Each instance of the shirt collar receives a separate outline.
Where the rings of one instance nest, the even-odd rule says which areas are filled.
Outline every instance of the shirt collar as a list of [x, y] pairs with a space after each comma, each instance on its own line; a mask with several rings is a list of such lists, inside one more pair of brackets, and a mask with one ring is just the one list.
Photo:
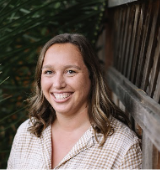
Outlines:
[[93, 129], [91, 126], [82, 136], [78, 141], [73, 147], [70, 152], [66, 155], [58, 165], [56, 168], [57, 168], [66, 162], [70, 159], [72, 158], [84, 150], [90, 148], [94, 143], [94, 134]]
[[[84, 150], [89, 148], [94, 145], [97, 141], [95, 139], [94, 130], [92, 126], [90, 126], [90, 127], [82, 136], [73, 147], [70, 152], [66, 155], [58, 165], [56, 168], [60, 166], [64, 163]], [[50, 125], [43, 131], [41, 137], [43, 156], [44, 159], [46, 164], [46, 169], [51, 169], [51, 156], [52, 152], [51, 135], [51, 125]], [[101, 134], [97, 134], [97, 136], [98, 138], [102, 136]]]
[[45, 162], [46, 166], [46, 169], [51, 169], [51, 154], [52, 150], [51, 137], [51, 125], [49, 126], [43, 131], [41, 136], [42, 148], [43, 153], [41, 154], [43, 154], [43, 158]]

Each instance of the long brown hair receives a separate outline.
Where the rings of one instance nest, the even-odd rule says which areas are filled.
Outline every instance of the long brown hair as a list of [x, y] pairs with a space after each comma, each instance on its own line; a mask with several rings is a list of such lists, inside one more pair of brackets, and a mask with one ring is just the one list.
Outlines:
[[96, 134], [97, 133], [102, 133], [104, 136], [103, 140], [101, 143], [102, 146], [108, 135], [113, 133], [113, 129], [110, 123], [110, 119], [109, 119], [111, 115], [117, 118], [126, 124], [128, 120], [124, 113], [116, 106], [112, 102], [108, 97], [106, 83], [97, 57], [91, 45], [88, 41], [83, 35], [76, 34], [72, 34], [64, 33], [66, 34], [61, 34], [54, 37], [45, 44], [40, 54], [37, 64], [36, 70], [35, 87], [35, 91], [33, 97], [29, 99], [30, 106], [29, 107], [29, 116], [33, 123], [29, 130], [38, 137], [40, 137], [43, 130], [48, 126], [53, 123], [56, 117], [54, 108], [52, 108], [48, 101], [45, 98], [42, 92], [41, 85], [41, 71], [46, 51], [54, 44], [61, 43], [59, 44], [66, 43], [70, 43], [78, 47], [81, 54], [83, 58], [84, 62], [88, 69], [90, 74], [91, 84], [91, 92], [89, 97], [90, 101], [88, 114], [89, 114], [90, 121]]

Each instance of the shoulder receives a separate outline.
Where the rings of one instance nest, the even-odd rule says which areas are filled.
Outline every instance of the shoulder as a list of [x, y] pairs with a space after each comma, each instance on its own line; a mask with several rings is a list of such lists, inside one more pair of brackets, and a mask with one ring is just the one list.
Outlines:
[[33, 124], [31, 120], [29, 119], [28, 119], [22, 123], [17, 130], [17, 132], [15, 136], [13, 141], [13, 145], [14, 147], [18, 146], [18, 149], [21, 145], [22, 147], [26, 146], [30, 146], [30, 148], [33, 147], [40, 145], [41, 145], [42, 141], [43, 143], [44, 138], [50, 138], [51, 131], [51, 127], [49, 126], [43, 131], [41, 136], [39, 137], [38, 137], [29, 131], [29, 128], [34, 125]]
[[109, 134], [105, 140], [104, 146], [103, 144], [102, 147], [99, 147], [99, 143], [105, 138], [102, 134], [96, 134], [98, 140], [97, 142], [95, 138], [93, 138], [95, 143], [93, 150], [95, 151], [95, 155], [100, 155], [98, 156], [102, 159], [100, 161], [105, 164], [105, 166], [109, 168], [110, 169], [115, 169], [113, 168], [119, 169], [123, 168], [124, 169], [138, 169], [141, 167], [142, 159], [142, 154], [140, 146], [140, 141], [139, 139], [133, 131], [127, 126], [118, 120], [114, 118], [110, 120], [111, 126], [113, 127], [114, 131], [114, 133], [110, 135]]
[[31, 135], [32, 136], [30, 132], [29, 133], [28, 128], [32, 126], [32, 124], [30, 120], [28, 119], [22, 123], [18, 128], [17, 131], [16, 136], [27, 135]]
[[31, 121], [28, 119], [22, 123], [17, 130], [17, 132], [14, 138], [13, 143], [13, 147], [18, 148], [23, 147], [30, 144], [32, 140], [33, 141], [35, 142], [39, 141], [39, 138], [37, 137], [28, 130], [32, 125]]
[[32, 124], [30, 120], [31, 119], [28, 119], [22, 123], [19, 127], [17, 131], [18, 132], [23, 132], [27, 130], [31, 125], [32, 127]]
[[134, 131], [133, 131], [127, 126], [118, 120], [114, 118], [113, 118], [111, 122], [112, 127], [114, 128], [114, 132], [112, 135], [108, 137], [105, 144], [106, 146], [109, 144], [116, 156], [116, 157], [119, 161], [119, 162], [116, 166], [119, 168], [140, 168], [141, 166], [142, 156], [142, 152], [140, 146], [141, 141], [140, 140], [137, 136]]
[[114, 134], [117, 135], [121, 136], [122, 137], [126, 138], [130, 140], [133, 140], [134, 138], [134, 142], [136, 139], [136, 141], [139, 140], [139, 139], [134, 131], [126, 125], [120, 121], [115, 118], [112, 118], [111, 121], [111, 125], [114, 129]]
[[139, 143], [140, 143], [140, 139], [137, 136], [134, 131], [132, 131], [129, 127], [118, 120], [114, 118], [112, 118], [111, 123], [112, 128], [113, 126], [114, 132], [109, 138], [111, 140], [113, 140], [118, 142], [117, 144], [125, 146], [125, 150], [129, 149], [126, 147], [129, 147], [134, 144]]
[[28, 119], [20, 125], [14, 138], [10, 154], [8, 161], [8, 169], [24, 169], [24, 167], [28, 169], [34, 168], [45, 165], [43, 159], [43, 152], [45, 147], [50, 146], [51, 146], [50, 141], [50, 126], [47, 130], [47, 127], [44, 131], [44, 134], [40, 137], [38, 137], [31, 133], [28, 129], [28, 128], [32, 126], [32, 124], [30, 120]]
[[[113, 133], [108, 135], [103, 146], [103, 149], [108, 149], [108, 146], [112, 151], [112, 148], [115, 152], [115, 150], [119, 151], [124, 155], [129, 149], [129, 148], [135, 144], [137, 144], [139, 145], [141, 141], [137, 136], [134, 131], [133, 131], [126, 125], [120, 121], [114, 118], [111, 118], [110, 120], [110, 124], [113, 129]], [[100, 133], [95, 135], [98, 137], [98, 143], [99, 143], [104, 139], [103, 137], [105, 136]]]

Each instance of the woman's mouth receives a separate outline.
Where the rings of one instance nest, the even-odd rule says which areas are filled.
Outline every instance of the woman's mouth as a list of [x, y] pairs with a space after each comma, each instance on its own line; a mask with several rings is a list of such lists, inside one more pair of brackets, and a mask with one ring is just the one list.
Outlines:
[[65, 99], [69, 98], [69, 95], [70, 97], [72, 93], [52, 93], [52, 94], [57, 101], [65, 101]]

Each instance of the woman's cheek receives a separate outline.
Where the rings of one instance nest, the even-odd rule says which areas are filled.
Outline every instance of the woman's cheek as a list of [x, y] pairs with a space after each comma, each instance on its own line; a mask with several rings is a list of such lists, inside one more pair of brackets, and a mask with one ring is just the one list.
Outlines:
[[42, 89], [46, 90], [45, 89], [47, 90], [48, 89], [52, 86], [52, 82], [50, 78], [44, 77], [42, 77], [41, 80], [41, 85]]

